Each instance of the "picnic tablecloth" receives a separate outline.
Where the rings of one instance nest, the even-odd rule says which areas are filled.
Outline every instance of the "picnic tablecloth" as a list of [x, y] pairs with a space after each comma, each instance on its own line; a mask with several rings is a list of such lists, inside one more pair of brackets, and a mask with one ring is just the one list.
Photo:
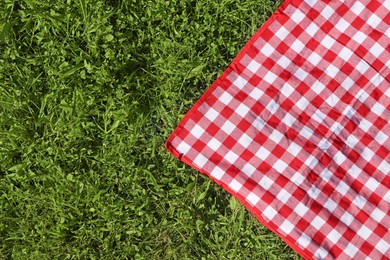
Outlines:
[[252, 212], [260, 222], [282, 238], [292, 248], [306, 259], [390, 259], [390, 75], [390, 0], [286, 0], [249, 41], [230, 65], [188, 112], [166, 142], [167, 149], [176, 157], [205, 174], [234, 196]]

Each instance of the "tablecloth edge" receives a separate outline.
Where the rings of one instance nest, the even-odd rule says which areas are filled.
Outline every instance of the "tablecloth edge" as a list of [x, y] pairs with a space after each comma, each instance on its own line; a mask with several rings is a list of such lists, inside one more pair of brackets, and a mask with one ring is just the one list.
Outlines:
[[205, 175], [225, 190], [234, 197], [248, 210], [253, 214], [260, 223], [279, 237], [291, 248], [302, 257], [306, 260], [314, 259], [313, 256], [308, 254], [293, 241], [275, 229], [262, 217], [261, 212], [247, 202], [244, 197], [243, 197], [238, 193], [233, 190], [227, 185], [216, 179], [208, 173], [199, 168], [190, 161], [185, 157], [177, 156], [178, 153], [171, 145], [168, 149], [169, 152], [177, 158], [191, 167]]
[[292, 240], [285, 236], [269, 225], [267, 221], [262, 216], [260, 212], [246, 201], [245, 198], [240, 195], [236, 192], [229, 188], [229, 186], [216, 179], [209, 173], [199, 168], [175, 149], [172, 143], [173, 140], [183, 128], [186, 123], [191, 117], [194, 112], [196, 112], [199, 107], [212, 93], [218, 86], [220, 81], [225, 79], [233, 69], [233, 68], [241, 59], [246, 52], [260, 36], [263, 32], [276, 18], [280, 14], [281, 14], [286, 7], [294, 2], [299, 2], [302, 0], [285, 0], [263, 24], [244, 46], [238, 54], [223, 72], [189, 110], [181, 120], [177, 126], [165, 142], [165, 147], [173, 156], [200, 172], [204, 174], [234, 197], [247, 209], [253, 214], [260, 223], [279, 237], [291, 248], [306, 260], [313, 259], [313, 255], [310, 255], [301, 248]]
[[[191, 117], [194, 112], [196, 112], [199, 107], [212, 93], [218, 86], [220, 81], [224, 80], [229, 74], [229, 73], [233, 71], [233, 67], [238, 63], [246, 52], [260, 36], [263, 32], [290, 3], [303, 1], [301, 0], [285, 0], [275, 11], [270, 18], [266, 20], [263, 24], [244, 46], [233, 60], [223, 72], [201, 96], [195, 103], [187, 112], [165, 142], [165, 147], [168, 151], [172, 141], [178, 134], [183, 128], [186, 123]], [[176, 151], [173, 155], [178, 158], [175, 154], [179, 152]]]

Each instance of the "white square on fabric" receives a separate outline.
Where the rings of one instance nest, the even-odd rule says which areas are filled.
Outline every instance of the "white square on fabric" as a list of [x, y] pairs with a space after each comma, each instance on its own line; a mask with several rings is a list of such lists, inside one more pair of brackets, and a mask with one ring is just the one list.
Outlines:
[[356, 114], [356, 112], [351, 106], [347, 105], [342, 113], [344, 115], [350, 119], [354, 118]]
[[265, 43], [263, 48], [260, 50], [266, 57], [270, 57], [272, 53], [276, 52], [275, 51], [274, 47], [272, 47], [269, 43]]
[[317, 2], [318, 4], [318, 1], [314, 0], [304, 0], [304, 2], [306, 2], [309, 6], [313, 7]]
[[327, 169], [324, 169], [322, 173], [320, 175], [321, 179], [325, 181], [326, 182], [327, 182], [333, 177], [333, 173]]
[[236, 80], [233, 83], [233, 85], [240, 89], [244, 88], [248, 82], [243, 77], [239, 76], [238, 76]]
[[324, 18], [328, 20], [335, 12], [335, 10], [328, 5], [321, 11], [321, 14]]
[[353, 5], [350, 10], [353, 12], [354, 12], [358, 17], [361, 13], [365, 8], [365, 7], [361, 2], [357, 1], [353, 4]]
[[299, 202], [297, 206], [294, 208], [294, 212], [300, 216], [301, 217], [302, 217], [308, 212], [309, 208], [305, 205], [303, 203]]
[[239, 156], [237, 154], [230, 150], [224, 157], [227, 161], [233, 164], [238, 158]]
[[358, 230], [357, 234], [364, 239], [367, 239], [372, 233], [372, 231], [364, 225], [363, 224], [359, 230]]
[[373, 14], [372, 14], [366, 22], [373, 28], [377, 28], [378, 26], [382, 21], [377, 15]]
[[380, 116], [384, 113], [383, 112], [387, 110], [384, 106], [379, 103], [375, 103], [371, 108], [371, 112], [372, 111], [379, 116]]
[[297, 24], [298, 24], [307, 16], [304, 13], [298, 10], [297, 10], [291, 14], [290, 18]]
[[388, 163], [384, 160], [378, 165], [378, 170], [384, 173], [388, 174], [390, 168], [390, 164]]
[[337, 74], [338, 74], [340, 70], [331, 64], [330, 64], [325, 71], [326, 74], [331, 78], [335, 78]]
[[309, 128], [305, 126], [303, 127], [302, 127], [300, 132], [299, 133], [299, 134], [307, 139], [310, 139], [312, 136], [314, 132]]
[[336, 40], [335, 40], [329, 36], [327, 35], [326, 34], [324, 38], [321, 42], [321, 44], [325, 47], [329, 49], [333, 48], [332, 47], [336, 42]]
[[305, 248], [306, 247], [309, 245], [312, 239], [304, 233], [303, 232], [297, 241], [299, 244], [300, 245]]
[[228, 92], [225, 91], [219, 98], [219, 102], [220, 101], [226, 105], [228, 105], [231, 101], [233, 99], [233, 95], [232, 97]]
[[350, 137], [349, 135], [346, 141], [346, 143], [350, 148], [354, 148], [355, 147], [358, 142], [359, 144], [359, 139], [358, 139], [353, 135], [351, 133]]
[[345, 20], [346, 19], [340, 18], [338, 22], [335, 26], [341, 33], [345, 32], [346, 30], [350, 25], [350, 23]]
[[330, 129], [330, 131], [331, 131], [336, 135], [337, 135], [344, 129], [342, 125], [338, 122], [337, 121], [333, 123]]
[[241, 170], [243, 173], [249, 177], [251, 177], [253, 174], [257, 169], [249, 163], [246, 163], [242, 169]]
[[212, 137], [210, 141], [209, 141], [207, 145], [214, 151], [218, 151], [220, 147], [223, 144], [220, 141], [213, 137]]
[[342, 235], [340, 233], [333, 229], [328, 235], [327, 237], [333, 244], [337, 244], [337, 243], [341, 237]]
[[313, 169], [318, 163], [318, 159], [312, 155], [309, 155], [305, 162], [303, 163], [311, 169]]
[[363, 118], [364, 119], [361, 119], [359, 126], [359, 128], [366, 132], [368, 132], [371, 127], [373, 126], [373, 124], [367, 120]]
[[311, 225], [317, 229], [318, 231], [326, 222], [319, 216], [315, 216], [315, 218], [311, 221]]
[[260, 181], [259, 183], [264, 189], [268, 190], [272, 186], [274, 182], [269, 178], [267, 176], [263, 176]]
[[236, 127], [233, 123], [228, 120], [222, 125], [221, 129], [225, 132], [225, 133], [230, 134], [233, 132]]
[[185, 154], [191, 149], [191, 146], [186, 143], [187, 142], [182, 141], [177, 147], [177, 149], [180, 153]]
[[367, 200], [360, 195], [356, 195], [353, 201], [353, 204], [357, 206], [357, 207], [361, 209], [366, 205], [367, 201]]
[[285, 27], [281, 26], [277, 32], [275, 34], [282, 42], [290, 33]]
[[383, 1], [382, 6], [383, 4], [383, 8], [384, 6], [390, 13], [390, 2], [388, 1]]
[[225, 174], [225, 170], [224, 172], [220, 167], [216, 166], [211, 172], [211, 174], [210, 172], [211, 176], [218, 180], [221, 180], [224, 174]]
[[299, 186], [304, 182], [306, 178], [301, 174], [298, 172], [297, 172], [291, 177], [291, 181], [298, 186]]
[[370, 78], [370, 82], [374, 85], [372, 86], [379, 87], [381, 83], [385, 80], [382, 76], [382, 75], [378, 73], [375, 77]]
[[263, 80], [272, 85], [278, 77], [278, 76], [271, 71], [268, 71], [266, 75], [263, 78]]
[[318, 145], [319, 148], [324, 151], [327, 151], [331, 145], [329, 141], [325, 138], [322, 138]]
[[265, 148], [263, 147], [265, 146], [261, 146], [257, 152], [256, 151], [255, 156], [259, 158], [263, 161], [265, 161], [268, 157], [270, 155], [270, 151], [269, 151]]
[[304, 111], [310, 103], [305, 97], [301, 97], [295, 105], [301, 110]]
[[350, 213], [349, 214], [346, 210], [341, 217], [340, 220], [345, 224], [348, 226], [352, 224], [352, 222], [355, 220], [354, 215], [353, 217]]
[[356, 84], [350, 77], [347, 77], [341, 84], [342, 87], [347, 91], [353, 86]]
[[215, 120], [219, 115], [219, 113], [215, 110], [213, 108], [209, 108], [209, 110], [205, 113], [205, 117], [209, 119], [211, 121], [215, 121]]
[[252, 205], [256, 205], [260, 199], [256, 194], [251, 192], [246, 198]]
[[276, 161], [273, 166], [274, 169], [281, 173], [283, 173], [288, 166], [288, 164], [287, 164], [282, 160], [280, 159]]
[[386, 215], [383, 211], [377, 208], [375, 208], [371, 213], [370, 215], [375, 221], [380, 222], [381, 222]]
[[286, 234], [290, 234], [291, 232], [294, 228], [294, 226], [290, 221], [286, 220], [278, 227]]
[[239, 182], [236, 180], [234, 179], [230, 182], [229, 187], [232, 189], [236, 192], [237, 192], [241, 189], [243, 185]]
[[245, 133], [239, 138], [238, 142], [239, 144], [246, 148], [253, 142], [253, 138], [252, 138]]
[[302, 147], [298, 145], [294, 142], [290, 142], [290, 143], [287, 149], [288, 152], [295, 157], [302, 151]]
[[382, 131], [378, 131], [377, 135], [375, 137], [375, 141], [379, 143], [381, 145], [382, 145], [390, 138]]
[[256, 117], [253, 123], [253, 126], [259, 131], [261, 131], [264, 127], [266, 124], [266, 123], [262, 118], [258, 116], [259, 117]]
[[341, 51], [339, 52], [338, 56], [342, 58], [344, 61], [348, 61], [351, 57], [353, 54], [353, 52], [348, 48], [347, 47], [343, 47]]
[[261, 213], [268, 219], [271, 220], [277, 215], [277, 211], [273, 208], [271, 206], [267, 206], [265, 210]]
[[196, 125], [192, 128], [194, 129], [191, 129], [191, 133], [194, 137], [199, 138], [202, 136], [205, 131], [203, 128], [198, 125]]
[[250, 110], [245, 104], [241, 103], [235, 110], [235, 112], [243, 118], [245, 117]]
[[295, 123], [297, 119], [290, 114], [291, 113], [286, 113], [283, 119], [282, 118], [282, 122], [288, 126], [289, 127], [290, 127]]
[[277, 61], [276, 63], [280, 66], [285, 69], [289, 66], [290, 66], [292, 61], [287, 57], [285, 56], [281, 56]]
[[375, 191], [379, 186], [381, 184], [376, 180], [375, 179], [370, 177], [364, 185], [365, 186], [371, 190], [371, 191]]
[[292, 50], [293, 49], [296, 53], [301, 53], [301, 52], [305, 47], [305, 46], [301, 41], [297, 39], [298, 40], [295, 40], [293, 44], [290, 46]]
[[201, 168], [204, 167], [205, 164], [207, 163], [208, 159], [204, 156], [202, 154], [198, 154], [196, 158], [194, 159], [194, 163], [199, 167]]
[[358, 248], [351, 243], [348, 243], [348, 244], [345, 249], [345, 253], [350, 257], [353, 259], [356, 254], [359, 250]]
[[334, 155], [333, 159], [337, 165], [341, 165], [347, 158], [343, 153], [344, 152], [339, 151]]
[[[318, 110], [314, 112], [312, 116], [312, 118], [320, 124], [321, 124], [326, 120], [327, 116], [328, 115], [326, 115], [322, 112], [319, 110]], [[324, 138], [323, 140], [325, 141]]]
[[325, 259], [328, 254], [328, 253], [323, 247], [319, 247], [315, 253], [314, 255], [319, 259]]
[[260, 67], [261, 65], [257, 62], [254, 60], [252, 60], [247, 66], [247, 67], [252, 73], [256, 73]]
[[361, 74], [365, 74], [366, 72], [370, 67], [369, 63], [368, 65], [366, 61], [362, 60], [360, 60], [358, 64], [355, 67]]
[[295, 89], [288, 83], [286, 82], [283, 86], [281, 90], [281, 92], [284, 96], [288, 98], [288, 96], [289, 98], [291, 94], [294, 93]]
[[277, 195], [277, 197], [281, 202], [285, 203], [291, 198], [291, 194], [287, 191], [283, 189], [282, 190], [281, 189]]
[[280, 143], [281, 140], [284, 139], [284, 135], [280, 132], [278, 130], [274, 130], [270, 135], [269, 138], [276, 143]]
[[309, 34], [311, 37], [315, 37], [313, 36], [319, 31], [319, 27], [313, 22], [312, 23], [311, 22], [307, 28], [306, 26], [305, 32]]
[[375, 248], [381, 252], [383, 254], [385, 254], [390, 248], [390, 244], [382, 239], [377, 243]]
[[365, 41], [368, 36], [365, 34], [359, 31], [357, 31], [352, 37], [353, 40], [360, 44], [361, 44]]
[[333, 200], [329, 198], [328, 198], [324, 205], [324, 207], [330, 211], [331, 212], [332, 212], [338, 207], [337, 203]]
[[350, 191], [350, 187], [345, 183], [346, 182], [340, 181], [336, 188], [336, 189], [340, 194], [344, 196], [346, 194]]
[[327, 87], [324, 84], [317, 80], [314, 84], [312, 88], [311, 88], [317, 95], [321, 95], [319, 94]]
[[356, 166], [357, 165], [353, 165], [349, 168], [351, 169], [348, 169], [347, 173], [351, 176], [356, 179], [357, 177], [358, 179], [360, 172], [361, 174], [361, 169]]
[[307, 195], [308, 193], [310, 197], [314, 200], [316, 200], [321, 193], [321, 190], [316, 187], [312, 185], [308, 191], [307, 190]]
[[275, 112], [279, 109], [279, 105], [273, 100], [269, 100], [271, 101], [269, 102], [266, 108], [270, 113], [271, 114], [275, 114]]
[[263, 95], [264, 95], [264, 92], [258, 88], [254, 88], [250, 93], [249, 96], [256, 100], [260, 100]]
[[316, 53], [314, 52], [313, 52], [308, 56], [307, 60], [313, 65], [316, 66], [321, 62], [323, 62], [323, 57], [322, 57]]
[[367, 147], [361, 152], [361, 157], [363, 157], [366, 161], [370, 161], [375, 155], [375, 154], [372, 150]]

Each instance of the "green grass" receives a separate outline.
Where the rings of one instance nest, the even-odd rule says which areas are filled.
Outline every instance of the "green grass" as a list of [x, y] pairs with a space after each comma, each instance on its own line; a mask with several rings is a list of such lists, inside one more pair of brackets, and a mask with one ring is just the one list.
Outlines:
[[123, 0], [27, 0], [21, 1], [1, 0], [0, 8], [0, 259], [245, 259], [298, 259], [297, 255], [278, 238], [264, 227], [230, 195], [199, 173], [189, 168], [169, 154], [163, 146], [166, 139], [189, 108], [228, 65], [245, 43], [281, 3], [273, 0], [211, 0], [207, 1]]

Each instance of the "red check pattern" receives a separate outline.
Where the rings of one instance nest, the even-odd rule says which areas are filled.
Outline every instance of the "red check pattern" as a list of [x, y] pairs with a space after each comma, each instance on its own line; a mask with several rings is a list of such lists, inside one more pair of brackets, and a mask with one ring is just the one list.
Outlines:
[[287, 0], [258, 31], [224, 72], [190, 110], [167, 141], [166, 146], [170, 152], [191, 166], [206, 174], [238, 199], [266, 226], [278, 235], [295, 250], [306, 259], [390, 259], [390, 37], [390, 0]]

